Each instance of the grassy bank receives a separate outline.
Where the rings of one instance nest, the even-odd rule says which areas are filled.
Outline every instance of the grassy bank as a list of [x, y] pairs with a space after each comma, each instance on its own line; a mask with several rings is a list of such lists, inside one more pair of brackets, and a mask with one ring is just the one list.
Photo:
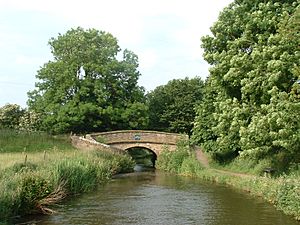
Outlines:
[[[107, 181], [113, 174], [132, 171], [134, 163], [129, 156], [114, 153], [98, 151], [83, 152], [73, 149], [68, 142], [63, 141], [65, 147], [60, 149], [61, 140], [54, 143], [55, 148], [47, 148], [47, 150], [43, 148], [39, 151], [31, 146], [26, 150], [33, 149], [35, 150], [25, 152], [11, 151], [13, 152], [0, 153], [0, 159], [1, 163], [0, 172], [0, 224], [11, 219], [16, 216], [20, 216], [33, 213], [54, 213], [52, 205], [68, 197], [92, 190]], [[15, 138], [18, 139], [24, 139], [23, 134]], [[37, 140], [43, 141], [42, 137], [33, 142], [39, 144]]]
[[[271, 178], [259, 176], [236, 176], [231, 173], [221, 173], [220, 171], [213, 169], [206, 169], [201, 166], [192, 151], [190, 153], [188, 146], [179, 146], [176, 152], [171, 153], [167, 151], [163, 152], [158, 158], [157, 167], [165, 171], [185, 175], [198, 177], [202, 179], [231, 186], [248, 192], [253, 195], [262, 197], [267, 201], [273, 204], [277, 209], [282, 210], [285, 214], [290, 215], [300, 221], [300, 179], [299, 172], [296, 171], [288, 175], [282, 175], [275, 178]], [[220, 165], [218, 169], [223, 169]]]
[[26, 152], [37, 152], [53, 150], [53, 149], [66, 150], [72, 148], [68, 136], [64, 135], [56, 136], [52, 136], [48, 134], [40, 132], [32, 132], [20, 131], [8, 129], [0, 129], [0, 153]]

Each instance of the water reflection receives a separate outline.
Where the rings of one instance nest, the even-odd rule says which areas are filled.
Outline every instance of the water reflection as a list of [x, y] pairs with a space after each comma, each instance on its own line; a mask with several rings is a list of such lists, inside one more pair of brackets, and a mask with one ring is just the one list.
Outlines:
[[40, 220], [37, 224], [49, 225], [58, 224], [112, 224], [117, 225], [132, 224], [147, 225], [151, 224], [160, 225], [181, 225], [192, 224], [215, 225], [282, 225], [292, 225], [299, 224], [291, 218], [275, 210], [271, 205], [267, 204], [261, 200], [253, 198], [242, 192], [238, 192], [223, 186], [214, 185], [195, 179], [176, 176], [155, 171], [156, 172], [142, 172], [119, 176], [106, 185], [102, 187], [97, 191], [66, 202], [58, 209], [61, 212], [53, 216], [34, 218]]

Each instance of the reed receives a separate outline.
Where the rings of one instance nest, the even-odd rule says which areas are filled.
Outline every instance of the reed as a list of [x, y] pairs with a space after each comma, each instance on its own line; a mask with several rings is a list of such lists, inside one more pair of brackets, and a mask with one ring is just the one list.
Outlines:
[[[113, 174], [117, 173], [133, 171], [134, 163], [130, 156], [116, 153], [96, 151], [83, 152], [72, 148], [68, 142], [63, 141], [66, 145], [62, 144], [61, 140], [55, 138], [47, 137], [47, 140], [54, 143], [45, 148], [30, 147], [36, 144], [41, 147], [41, 143], [46, 139], [41, 138], [30, 142], [29, 147], [26, 152], [20, 151], [13, 148], [4, 147], [0, 153], [0, 224], [5, 222], [16, 216], [20, 216], [28, 214], [37, 213], [51, 214], [55, 212], [53, 205], [69, 197], [93, 190], [110, 179]], [[15, 139], [5, 140], [0, 139], [2, 148], [4, 142], [12, 146], [17, 145], [12, 143]], [[17, 143], [26, 137], [26, 135], [21, 134], [15, 136]], [[8, 149], [14, 149], [10, 153]], [[10, 131], [3, 134], [7, 135]], [[39, 134], [36, 138], [43, 134]]]

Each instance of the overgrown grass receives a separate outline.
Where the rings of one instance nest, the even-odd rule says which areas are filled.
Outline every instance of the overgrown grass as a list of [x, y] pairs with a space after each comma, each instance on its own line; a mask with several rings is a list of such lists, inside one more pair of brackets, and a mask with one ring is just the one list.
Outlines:
[[175, 151], [170, 151], [167, 149], [162, 152], [159, 156], [156, 164], [157, 168], [168, 172], [181, 174], [185, 175], [194, 176], [198, 171], [202, 171], [204, 169], [203, 168], [198, 161], [195, 156], [194, 152], [190, 150], [190, 148], [187, 142], [183, 141], [179, 143], [178, 143], [177, 147]]
[[228, 185], [248, 192], [253, 195], [261, 197], [272, 204], [278, 209], [283, 211], [285, 214], [293, 216], [296, 220], [300, 220], [300, 182], [299, 177], [293, 175], [285, 176], [281, 176], [275, 179], [271, 178], [257, 176], [251, 177], [243, 177], [228, 175], [230, 174], [219, 173], [215, 171], [206, 169], [195, 174], [198, 177], [205, 180]]
[[7, 219], [17, 215], [21, 215], [33, 213], [52, 213], [51, 205], [59, 201], [68, 196], [85, 192], [92, 190], [110, 178], [113, 174], [123, 172], [129, 172], [133, 171], [134, 163], [129, 156], [115, 153], [93, 151], [88, 153], [77, 152], [66, 154], [64, 158], [58, 157], [54, 160], [55, 154], [43, 162], [42, 160], [34, 162], [21, 163], [17, 162], [11, 166], [1, 170], [0, 181], [0, 218]]
[[31, 132], [21, 131], [6, 129], [0, 129], [0, 153], [24, 152], [39, 152], [52, 149], [57, 149], [64, 150], [72, 148], [69, 137], [61, 135], [59, 136], [52, 136], [48, 134], [39, 132]]
[[[69, 196], [75, 195], [92, 190], [108, 180], [113, 174], [133, 171], [134, 163], [129, 156], [117, 153], [101, 151], [96, 151], [82, 152], [72, 148], [65, 139], [61, 140], [44, 134], [33, 134], [33, 137], [28, 134], [1, 130], [1, 138], [6, 137], [10, 140], [1, 140], [1, 146], [5, 153], [0, 153], [0, 224], [16, 216], [20, 216], [33, 213], [53, 213], [53, 204], [58, 202]], [[17, 143], [22, 144], [22, 140], [28, 137], [30, 140], [26, 141], [28, 147], [26, 152], [21, 151]], [[2, 145], [3, 142], [12, 147], [12, 148]], [[44, 141], [48, 143], [43, 146]]]
[[[187, 145], [183, 146], [179, 146], [175, 152], [165, 151], [159, 156], [157, 166], [162, 170], [174, 173], [198, 177], [205, 180], [228, 185], [248, 192], [256, 196], [259, 196], [263, 198], [274, 205], [277, 209], [282, 210], [285, 214], [293, 216], [300, 221], [300, 171], [299, 165], [290, 170], [291, 171], [289, 175], [282, 175], [272, 178], [261, 176], [235, 176], [230, 173], [221, 173], [216, 170], [203, 168], [192, 153], [188, 149]], [[268, 165], [268, 162], [263, 161], [259, 164], [255, 164], [251, 161], [246, 162], [244, 161], [237, 161], [229, 166], [223, 166], [215, 164], [214, 167], [227, 170], [232, 169], [237, 172], [250, 172], [253, 174], [260, 174], [263, 168]]]
[[255, 175], [260, 176], [264, 175], [264, 172], [266, 168], [271, 168], [274, 170], [272, 174], [273, 177], [279, 177], [284, 175], [293, 174], [293, 175], [298, 174], [299, 179], [300, 177], [300, 164], [298, 163], [293, 163], [285, 164], [284, 162], [280, 165], [282, 161], [278, 159], [278, 162], [274, 163], [278, 158], [269, 158], [267, 157], [259, 160], [255, 159], [248, 158], [242, 157], [237, 157], [229, 163], [225, 164], [220, 164], [214, 161], [210, 161], [212, 162], [210, 165], [215, 168], [224, 170], [228, 170], [241, 173], [247, 173]]

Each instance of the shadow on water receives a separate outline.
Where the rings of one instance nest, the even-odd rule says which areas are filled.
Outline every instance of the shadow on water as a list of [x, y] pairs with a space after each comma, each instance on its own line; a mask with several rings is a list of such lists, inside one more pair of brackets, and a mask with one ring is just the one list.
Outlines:
[[127, 152], [132, 158], [136, 163], [136, 167], [135, 165], [134, 170], [136, 172], [149, 171], [153, 171], [155, 168], [155, 164], [157, 157], [157, 155], [151, 150], [146, 148], [134, 147], [135, 148], [131, 148], [127, 149]]
[[149, 166], [142, 164], [136, 164], [134, 168], [134, 171], [137, 172], [144, 172], [155, 171], [155, 168], [151, 166]]

